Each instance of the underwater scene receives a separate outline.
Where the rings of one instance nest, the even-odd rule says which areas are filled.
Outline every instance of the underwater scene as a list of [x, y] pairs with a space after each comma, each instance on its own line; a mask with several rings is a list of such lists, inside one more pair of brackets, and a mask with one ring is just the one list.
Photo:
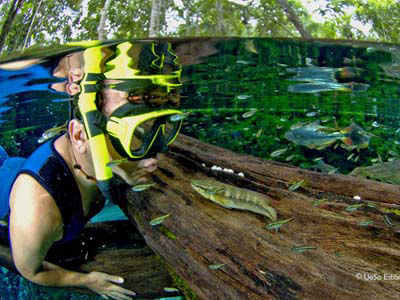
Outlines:
[[[350, 41], [255, 38], [190, 38], [184, 39], [152, 39], [68, 44], [58, 48], [44, 49], [9, 58], [0, 62], [0, 144], [7, 153], [1, 161], [8, 157], [29, 157], [39, 146], [68, 131], [67, 123], [77, 115], [76, 109], [86, 109], [84, 105], [77, 104], [86, 94], [97, 106], [98, 94], [106, 89], [120, 91], [134, 105], [160, 106], [175, 113], [166, 121], [164, 137], [171, 148], [180, 147], [179, 136], [184, 135], [204, 143], [223, 148], [237, 154], [275, 162], [275, 166], [296, 167], [325, 176], [336, 175], [345, 178], [356, 177], [396, 185], [400, 183], [400, 46], [391, 44]], [[1, 267], [0, 299], [104, 299], [100, 296], [75, 290], [38, 286], [5, 267]], [[127, 217], [117, 205], [107, 202], [103, 209], [91, 219], [90, 224], [112, 221], [133, 220], [132, 214]], [[400, 205], [395, 198], [391, 204], [379, 209], [382, 220], [398, 234], [400, 221]], [[206, 299], [193, 296], [174, 280], [173, 287], [164, 287], [163, 296], [140, 297], [140, 292], [135, 299]], [[276, 231], [293, 220], [278, 218], [279, 213], [269, 206], [264, 207], [264, 212], [225, 203], [225, 207], [249, 210], [267, 216], [270, 228]], [[239, 192], [222, 184], [213, 186], [209, 192], [192, 180], [193, 191], [215, 202], [222, 191], [231, 195]], [[273, 299], [295, 299], [299, 286], [280, 274], [285, 282], [286, 293], [268, 292]], [[344, 207], [348, 213], [363, 207], [367, 210], [376, 208], [354, 193], [353, 201]], [[306, 177], [290, 181], [289, 192], [313, 186]], [[222, 165], [209, 165], [187, 161], [188, 165], [210, 168], [207, 172], [233, 173]], [[126, 150], [124, 141], [116, 142], [111, 137], [113, 145], [131, 152], [130, 157], [148, 157], [134, 151], [131, 140]], [[152, 123], [131, 130], [141, 143], [149, 143], [144, 132]], [[208, 268], [217, 271], [223, 270], [230, 263], [209, 261]], [[114, 131], [111, 118], [97, 122], [99, 128]], [[133, 192], [151, 190], [155, 186], [142, 184], [134, 187]], [[291, 250], [300, 253], [315, 249], [307, 244]], [[149, 225], [158, 226], [169, 218], [166, 213]], [[312, 206], [322, 206], [331, 200], [321, 196]], [[251, 181], [249, 190], [266, 191], [263, 187]], [[124, 163], [126, 159], [106, 162], [109, 167]], [[374, 222], [366, 218], [359, 227], [374, 226]], [[86, 126], [97, 117], [88, 115], [83, 117]], [[262, 267], [258, 266], [259, 275], [271, 280]], [[215, 176], [219, 179], [227, 177], [230, 184], [236, 181], [228, 175]], [[257, 177], [238, 173], [249, 182]], [[116, 118], [128, 118], [122, 113], [110, 115]], [[177, 238], [164, 228], [171, 241]], [[2, 224], [6, 227], [9, 220], [2, 218]], [[336, 251], [336, 259], [340, 259], [342, 254]], [[161, 173], [168, 175], [168, 170], [161, 169]]]

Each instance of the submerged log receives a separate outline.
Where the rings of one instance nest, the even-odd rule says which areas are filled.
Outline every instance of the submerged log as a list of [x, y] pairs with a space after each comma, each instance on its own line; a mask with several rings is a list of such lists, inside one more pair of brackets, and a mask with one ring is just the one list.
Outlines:
[[[136, 292], [139, 298], [157, 298], [172, 295], [162, 289], [173, 286], [173, 281], [162, 262], [146, 244], [141, 236], [129, 221], [110, 221], [112, 222], [92, 223], [88, 224], [83, 232], [78, 239], [68, 244], [59, 247], [55, 247], [50, 250], [46, 258], [47, 260], [71, 270], [75, 270], [83, 272], [98, 271], [116, 275], [123, 277], [126, 280], [122, 286]], [[16, 272], [11, 256], [9, 247], [4, 244], [0, 246], [0, 264], [6, 267], [10, 270]], [[81, 289], [72, 289], [80, 292], [93, 293], [92, 291]]]
[[[200, 299], [398, 299], [400, 292], [400, 235], [398, 226], [385, 225], [382, 208], [400, 203], [400, 186], [337, 174], [324, 174], [246, 155], [242, 155], [180, 135], [167, 154], [163, 156], [153, 177], [157, 185], [142, 192], [127, 192], [129, 214], [136, 222], [148, 245], [161, 256], [185, 280]], [[272, 198], [271, 205], [278, 211], [278, 220], [294, 219], [284, 225], [278, 231], [266, 229], [268, 218], [246, 211], [230, 210], [205, 199], [193, 190], [190, 183], [191, 179], [211, 179], [262, 193]], [[160, 225], [152, 227], [149, 223], [152, 219], [168, 214], [172, 214]], [[292, 249], [297, 246], [312, 246], [316, 249], [297, 253]], [[234, 170], [235, 174], [212, 170], [213, 165]], [[303, 180], [304, 184], [293, 192], [287, 189], [294, 183]], [[348, 205], [364, 203], [362, 207], [351, 212], [345, 209]], [[327, 198], [324, 204], [313, 206], [313, 200]], [[220, 268], [210, 269], [210, 265], [223, 264]], [[396, 216], [391, 216], [394, 223], [399, 222]], [[352, 199], [358, 194], [362, 200]], [[370, 225], [362, 221], [373, 221]], [[241, 171], [244, 177], [238, 175]]]

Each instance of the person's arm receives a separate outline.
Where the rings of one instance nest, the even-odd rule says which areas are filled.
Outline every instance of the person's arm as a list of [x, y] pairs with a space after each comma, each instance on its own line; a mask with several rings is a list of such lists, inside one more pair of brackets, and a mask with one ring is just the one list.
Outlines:
[[63, 230], [62, 218], [57, 206], [51, 196], [31, 176], [22, 174], [17, 179], [12, 189], [10, 200], [10, 235], [13, 259], [16, 267], [23, 277], [39, 285], [65, 287], [70, 286], [83, 287], [88, 288], [102, 295], [118, 299], [132, 299], [126, 295], [134, 295], [134, 293], [112, 283], [122, 283], [123, 279], [118, 276], [114, 276], [99, 272], [93, 272], [86, 274], [67, 270], [44, 260], [48, 250], [55, 241], [62, 238]]

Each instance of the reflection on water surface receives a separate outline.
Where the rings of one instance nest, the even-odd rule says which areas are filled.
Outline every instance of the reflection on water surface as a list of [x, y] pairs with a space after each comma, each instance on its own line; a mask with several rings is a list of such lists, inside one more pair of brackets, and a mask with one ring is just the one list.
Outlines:
[[[230, 149], [235, 152], [249, 154], [286, 163], [320, 172], [353, 174], [397, 184], [397, 161], [400, 155], [400, 124], [399, 71], [400, 53], [399, 46], [354, 42], [289, 40], [285, 39], [213, 39], [140, 40], [128, 42], [109, 42], [97, 45], [97, 57], [87, 55], [89, 47], [69, 45], [51, 53], [44, 51], [5, 61], [0, 64], [0, 143], [11, 156], [27, 156], [44, 141], [64, 131], [75, 101], [83, 93], [112, 89], [125, 93], [132, 103], [176, 107], [191, 114], [185, 115], [182, 132], [206, 142]], [[385, 167], [378, 167], [385, 162]]]

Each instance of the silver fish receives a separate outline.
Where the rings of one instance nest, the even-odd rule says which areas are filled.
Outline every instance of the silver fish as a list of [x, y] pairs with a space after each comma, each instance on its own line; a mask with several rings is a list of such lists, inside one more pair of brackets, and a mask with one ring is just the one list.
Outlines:
[[276, 229], [277, 230], [283, 225], [286, 223], [287, 223], [293, 220], [293, 218], [289, 218], [289, 219], [279, 221], [275, 222], [274, 222], [267, 224], [266, 228], [270, 230]]
[[106, 164], [108, 167], [112, 167], [118, 165], [123, 162], [128, 161], [128, 159], [127, 158], [124, 158], [120, 159], [111, 161]]
[[169, 119], [171, 122], [177, 122], [185, 119], [192, 113], [190, 112], [186, 112], [184, 113], [176, 114], [171, 116]]
[[137, 192], [143, 191], [157, 184], [153, 182], [152, 183], [148, 183], [137, 185], [133, 187], [132, 186], [132, 191]]
[[296, 246], [292, 248], [292, 252], [296, 253], [300, 253], [310, 250], [316, 250], [316, 247], [314, 246]]
[[225, 263], [223, 264], [217, 264], [209, 265], [208, 268], [212, 270], [215, 270], [220, 268], [226, 265]]
[[154, 226], [162, 224], [166, 219], [170, 217], [171, 214], [166, 214], [168, 215], [161, 216], [152, 220], [151, 220], [149, 224], [152, 226]]

